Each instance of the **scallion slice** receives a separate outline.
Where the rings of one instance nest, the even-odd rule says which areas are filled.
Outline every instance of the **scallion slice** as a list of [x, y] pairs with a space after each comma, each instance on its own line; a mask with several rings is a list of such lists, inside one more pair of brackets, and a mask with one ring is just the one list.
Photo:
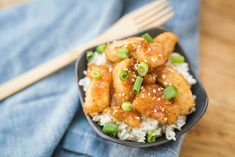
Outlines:
[[128, 112], [132, 110], [132, 103], [127, 101], [127, 102], [122, 103], [122, 107], [121, 105], [123, 111], [126, 112]]
[[154, 131], [151, 131], [147, 133], [147, 142], [150, 143], [156, 142], [156, 136], [154, 135]]
[[94, 57], [94, 52], [92, 51], [87, 51], [86, 56], [87, 61], [90, 62]]
[[166, 98], [166, 99], [170, 100], [175, 97], [178, 93], [178, 89], [174, 86], [172, 85], [167, 86], [164, 90], [164, 94]]
[[100, 79], [102, 76], [101, 72], [96, 68], [93, 68], [91, 72], [91, 77], [95, 79]]
[[147, 33], [145, 33], [142, 37], [149, 43], [153, 42], [153, 38]]
[[173, 63], [184, 63], [185, 60], [183, 56], [177, 55], [173, 55], [170, 57], [170, 61]]
[[103, 127], [103, 129], [102, 129], [104, 133], [113, 137], [117, 137], [116, 136], [118, 132], [118, 125], [113, 122], [106, 122]]
[[147, 65], [145, 62], [140, 62], [142, 63], [138, 64], [137, 70], [139, 75], [141, 76], [145, 76], [147, 73], [149, 69], [148, 63]]
[[125, 59], [129, 57], [129, 54], [128, 49], [124, 48], [121, 48], [117, 50], [117, 52], [116, 56], [121, 59]]
[[134, 94], [138, 94], [140, 91], [143, 80], [143, 78], [139, 76], [137, 76], [137, 77], [134, 84], [133, 88], [133, 92]]
[[129, 72], [126, 68], [126, 70], [122, 70], [119, 75], [119, 79], [122, 81], [124, 81], [128, 78], [129, 74]]
[[107, 47], [107, 44], [102, 44], [96, 47], [96, 51], [100, 54], [104, 52]]

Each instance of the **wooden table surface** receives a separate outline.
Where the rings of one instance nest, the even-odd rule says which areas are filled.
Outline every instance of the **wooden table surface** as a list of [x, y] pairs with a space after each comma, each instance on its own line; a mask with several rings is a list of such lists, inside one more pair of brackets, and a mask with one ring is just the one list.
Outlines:
[[230, 157], [235, 156], [235, 1], [233, 0], [201, 0], [200, 45], [200, 67], [201, 72], [200, 73], [201, 79], [207, 91], [209, 98], [209, 106], [205, 115], [195, 127], [187, 134], [182, 148], [181, 155], [183, 157]]
[[[235, 156], [235, 0], [201, 0], [200, 32], [200, 71], [201, 79], [207, 91], [209, 98], [209, 106], [205, 115], [196, 126], [192, 128], [186, 136], [182, 147], [180, 156], [185, 157], [230, 157]], [[7, 6], [26, 0], [0, 0], [0, 8], [9, 7]]]

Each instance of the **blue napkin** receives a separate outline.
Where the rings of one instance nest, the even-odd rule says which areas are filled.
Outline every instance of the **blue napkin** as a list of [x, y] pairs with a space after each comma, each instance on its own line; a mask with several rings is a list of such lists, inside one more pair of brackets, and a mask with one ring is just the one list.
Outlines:
[[[182, 137], [175, 141], [158, 147], [143, 149], [124, 146], [105, 141], [98, 137], [89, 126], [82, 112], [77, 93], [77, 88], [74, 71], [74, 65], [71, 65], [51, 76], [13, 96], [0, 103], [0, 157], [34, 157], [61, 156], [66, 157], [89, 156], [162, 156], [178, 156], [182, 140]], [[118, 19], [122, 15], [146, 3], [151, 0], [72, 0], [68, 1], [60, 0], [35, 0], [30, 2], [18, 5], [8, 9], [0, 10], [0, 84], [36, 66], [61, 54], [73, 49], [95, 37]], [[195, 71], [198, 70], [197, 52], [198, 40], [198, 1], [192, 0], [171, 0], [170, 2], [176, 14], [174, 18], [165, 26], [180, 36], [181, 42], [189, 57]]]

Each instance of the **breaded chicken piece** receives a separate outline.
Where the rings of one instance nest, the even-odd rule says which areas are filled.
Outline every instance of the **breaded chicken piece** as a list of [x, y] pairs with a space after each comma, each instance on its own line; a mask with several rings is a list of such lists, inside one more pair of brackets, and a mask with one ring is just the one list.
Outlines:
[[178, 37], [174, 34], [170, 32], [165, 32], [159, 35], [154, 38], [154, 42], [152, 43], [158, 42], [156, 43], [161, 43], [163, 46], [163, 54], [166, 58], [170, 58], [169, 57], [175, 48], [175, 46], [178, 41]]
[[[123, 102], [128, 101], [132, 101], [134, 97], [134, 95], [132, 91], [133, 85], [135, 80], [136, 74], [134, 70], [134, 64], [133, 60], [129, 59], [126, 59], [118, 63], [114, 66], [112, 73], [113, 81], [113, 86], [114, 98], [117, 105], [121, 105]], [[125, 70], [128, 70], [128, 75], [127, 79], [122, 81], [120, 78], [120, 74]]]
[[[110, 96], [111, 76], [111, 72], [109, 72], [109, 66], [107, 65], [100, 65], [90, 64], [87, 71], [87, 76], [89, 77], [90, 81], [90, 83], [86, 93], [84, 108], [85, 113], [90, 115], [93, 116], [97, 113], [101, 112], [108, 107], [109, 107], [110, 103]], [[99, 72], [101, 75], [101, 77], [97, 79], [96, 79], [92, 77], [92, 72], [93, 74], [94, 70]]]
[[107, 60], [112, 63], [117, 63], [121, 61], [123, 60], [117, 57], [118, 49], [123, 48], [124, 48], [128, 49], [129, 53], [138, 45], [140, 45], [143, 40], [143, 38], [139, 37], [132, 37], [130, 38], [129, 38], [121, 40], [115, 41], [109, 44], [108, 45], [108, 46], [105, 51], [106, 57]]
[[195, 105], [195, 101], [193, 95], [191, 91], [190, 86], [186, 79], [172, 67], [168, 65], [164, 65], [155, 69], [156, 75], [157, 73], [157, 81], [159, 82], [165, 87], [172, 84], [173, 85], [178, 89], [178, 94], [173, 99], [173, 104], [174, 104], [180, 107], [180, 113], [181, 115], [185, 115], [189, 114], [192, 109]]
[[133, 38], [129, 38], [122, 40], [116, 41], [108, 45], [105, 52], [106, 52], [106, 57], [109, 62], [116, 63], [121, 61], [123, 59], [118, 58], [117, 55], [118, 49], [123, 48], [129, 49], [128, 50], [130, 56], [131, 56], [139, 62], [146, 62], [149, 66], [150, 67], [156, 67], [165, 63], [166, 61], [166, 59], [163, 54], [163, 46], [160, 42], [156, 41], [157, 42], [148, 43], [144, 38], [140, 37], [131, 37]]
[[160, 86], [156, 84], [152, 84], [152, 85], [144, 85], [141, 91], [135, 98], [133, 102], [133, 108], [142, 114], [153, 118], [157, 120], [162, 124], [171, 124], [175, 122], [179, 113], [179, 108], [175, 105], [174, 105], [164, 97], [163, 90], [164, 89]]
[[123, 122], [132, 127], [140, 127], [140, 125], [141, 121], [140, 116], [136, 111], [124, 112], [121, 108], [120, 106], [113, 106], [109, 108], [105, 111], [108, 113], [113, 116], [113, 117], [115, 120]]
[[148, 72], [144, 77], [144, 79], [143, 84], [146, 85], [151, 84], [155, 84], [157, 81], [157, 75], [155, 71], [155, 68], [151, 68], [151, 70], [150, 68]]
[[164, 55], [163, 54], [163, 46], [160, 42], [156, 41], [151, 42], [153, 43], [148, 43], [144, 38], [140, 39], [142, 40], [141, 44], [137, 45], [134, 51], [131, 52], [131, 55], [139, 62], [143, 62], [147, 63], [150, 68], [154, 68], [163, 64], [166, 62], [166, 59]]

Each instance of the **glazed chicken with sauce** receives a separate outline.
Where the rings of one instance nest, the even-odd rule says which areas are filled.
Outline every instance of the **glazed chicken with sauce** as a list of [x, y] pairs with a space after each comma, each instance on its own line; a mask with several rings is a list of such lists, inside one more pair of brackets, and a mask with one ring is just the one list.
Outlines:
[[[189, 84], [180, 73], [179, 73], [172, 67], [166, 63], [174, 49], [178, 40], [177, 36], [170, 32], [166, 32], [157, 36], [150, 41], [142, 37], [133, 37], [113, 42], [107, 45], [105, 52], [106, 59], [108, 63], [104, 65], [96, 65], [92, 64], [88, 66], [88, 72], [87, 76], [91, 79], [86, 95], [84, 107], [84, 111], [91, 116], [104, 112], [110, 114], [117, 121], [123, 122], [130, 126], [139, 128], [141, 121], [141, 117], [145, 116], [153, 118], [157, 120], [162, 124], [173, 124], [179, 115], [188, 115], [192, 109], [196, 105]], [[165, 90], [168, 86], [173, 86], [175, 90], [173, 97], [167, 97]], [[147, 67], [147, 72], [143, 74], [143, 69], [137, 67], [141, 64], [145, 65], [145, 72]], [[94, 77], [90, 74], [94, 68], [99, 72]], [[123, 106], [126, 102], [130, 105], [127, 111]], [[140, 85], [136, 83], [137, 79], [137, 75], [140, 79], [139, 81]], [[134, 88], [139, 88], [138, 93], [134, 92]], [[114, 101], [111, 106], [111, 97], [113, 97]]]
[[175, 122], [177, 117], [179, 114], [179, 107], [176, 105], [175, 105], [169, 101], [165, 98], [163, 92], [163, 88], [160, 86], [156, 84], [153, 84], [149, 85], [144, 85], [140, 93], [138, 94], [137, 95], [133, 102], [133, 108], [142, 114], [150, 117], [153, 118], [157, 119], [160, 123], [165, 124], [171, 124]]
[[[117, 105], [121, 105], [123, 102], [127, 101], [131, 101], [133, 100], [135, 96], [133, 92], [132, 93], [132, 88], [135, 81], [136, 75], [137, 75], [135, 71], [134, 70], [134, 61], [131, 59], [126, 59], [120, 62], [115, 65], [112, 72], [113, 84], [113, 92], [114, 100]], [[120, 80], [120, 74], [126, 71], [128, 74], [128, 78], [125, 80]]]
[[185, 115], [189, 114], [195, 105], [195, 101], [193, 95], [191, 91], [190, 86], [186, 79], [183, 76], [170, 66], [168, 65], [164, 65], [159, 67], [158, 67], [155, 72], [156, 72], [157, 80], [163, 87], [167, 87], [170, 84], [174, 85], [178, 90], [179, 91], [177, 95], [174, 98], [173, 103], [179, 107], [180, 109], [180, 113], [181, 115]]
[[139, 127], [141, 122], [141, 120], [140, 116], [137, 111], [132, 111], [124, 112], [121, 107], [122, 106], [117, 105], [116, 106], [112, 106], [105, 111], [106, 112], [113, 116], [113, 118], [119, 121], [121, 121], [131, 126], [132, 127]]
[[[86, 92], [84, 108], [85, 113], [86, 113], [92, 116], [96, 114], [97, 113], [101, 112], [105, 109], [110, 106], [110, 97], [111, 93], [110, 92], [111, 82], [112, 76], [111, 78], [111, 73], [109, 70], [109, 66], [107, 65], [100, 65], [90, 64], [87, 70], [87, 75], [91, 81], [89, 85], [88, 89]], [[94, 72], [98, 72], [96, 71], [100, 72], [100, 78], [98, 79], [93, 78]]]
[[117, 50], [120, 48], [127, 48], [130, 53], [131, 56], [139, 62], [146, 62], [149, 66], [150, 67], [154, 68], [165, 63], [167, 59], [170, 55], [174, 49], [175, 45], [178, 40], [178, 38], [173, 34], [169, 32], [166, 32], [159, 35], [153, 39], [153, 42], [149, 43], [143, 38], [139, 37], [135, 37], [129, 38], [123, 40], [115, 41], [110, 44], [109, 45], [105, 51], [107, 60], [112, 63], [116, 63], [121, 61], [121, 59], [116, 56]]

